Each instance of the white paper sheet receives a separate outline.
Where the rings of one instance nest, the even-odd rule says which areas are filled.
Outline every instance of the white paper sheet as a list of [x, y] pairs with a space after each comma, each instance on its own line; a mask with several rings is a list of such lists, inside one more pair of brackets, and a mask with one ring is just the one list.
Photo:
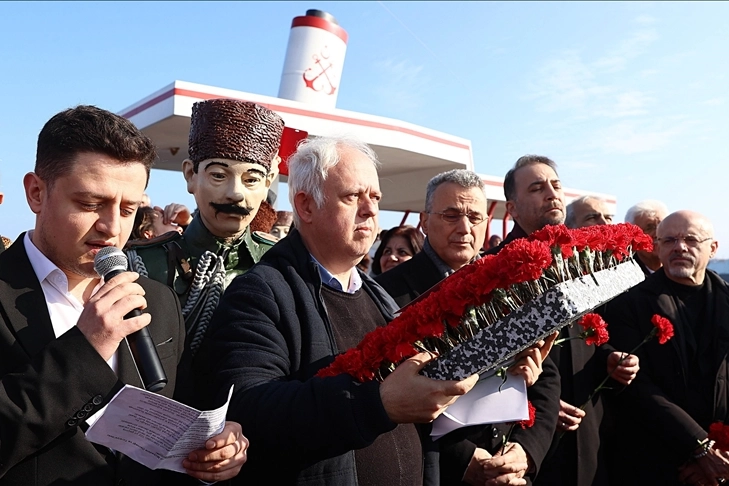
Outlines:
[[507, 372], [506, 381], [495, 375], [482, 379], [467, 393], [446, 409], [433, 423], [431, 437], [435, 440], [452, 431], [465, 426], [481, 424], [490, 424], [521, 421], [529, 418], [527, 393], [525, 380], [519, 376], [512, 376]]
[[203, 448], [207, 440], [223, 430], [228, 407], [233, 389], [232, 385], [225, 405], [211, 411], [200, 411], [171, 399], [130, 385], [126, 385], [112, 399], [96, 422], [86, 432], [86, 440], [111, 448], [152, 469], [167, 469], [185, 473], [181, 462], [192, 451]]

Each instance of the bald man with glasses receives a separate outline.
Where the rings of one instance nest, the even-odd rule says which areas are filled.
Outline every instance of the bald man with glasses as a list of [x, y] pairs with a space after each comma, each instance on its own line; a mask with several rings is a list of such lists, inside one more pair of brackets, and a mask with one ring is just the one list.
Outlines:
[[[507, 424], [486, 424], [461, 428], [448, 434], [434, 443], [434, 449], [440, 452], [440, 482], [442, 486], [466, 484], [481, 484], [490, 479], [496, 479], [501, 484], [527, 484], [536, 474], [551, 441], [559, 408], [559, 379], [557, 367], [546, 355], [550, 349], [541, 342], [520, 355], [511, 370], [515, 374], [523, 376], [529, 386], [528, 396], [537, 410], [536, 424], [530, 429], [516, 428], [511, 435], [510, 443], [502, 452], [501, 443], [509, 428]], [[402, 307], [454, 272], [477, 259], [484, 243], [488, 226], [487, 201], [483, 180], [473, 171], [457, 169], [436, 175], [427, 184], [425, 210], [420, 215], [421, 228], [426, 235], [423, 249], [411, 259], [374, 278]]]
[[715, 449], [707, 438], [710, 425], [715, 422], [729, 423], [729, 288], [723, 279], [706, 267], [718, 248], [712, 223], [700, 213], [685, 210], [668, 214], [657, 227], [655, 242], [662, 266], [641, 283], [608, 304], [604, 316], [609, 325], [611, 344], [622, 349], [634, 348], [653, 328], [651, 318], [656, 314], [667, 318], [673, 323], [675, 336], [663, 346], [654, 339], [643, 345], [638, 352], [642, 369], [633, 384], [614, 397], [616, 434], [624, 444], [641, 443], [640, 447], [621, 447], [611, 470], [617, 475], [615, 484], [708, 485], [724, 484], [729, 477], [729, 453]]

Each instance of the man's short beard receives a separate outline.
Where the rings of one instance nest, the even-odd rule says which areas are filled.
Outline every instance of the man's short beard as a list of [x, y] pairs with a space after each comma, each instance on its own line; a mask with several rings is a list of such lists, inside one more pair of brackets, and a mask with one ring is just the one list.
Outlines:
[[680, 278], [691, 278], [695, 273], [695, 267], [673, 266], [669, 266], [665, 267], [665, 271], [669, 273], [671, 277]]
[[672, 276], [678, 278], [691, 278], [696, 272], [697, 259], [691, 254], [687, 252], [683, 253], [674, 253], [670, 256], [686, 259], [690, 262], [690, 267], [683, 264], [679, 265], [673, 265], [673, 258], [669, 257], [668, 265], [666, 267], [666, 271]]
[[560, 213], [560, 215], [556, 217], [552, 217], [552, 218], [546, 216], [542, 217], [540, 221], [541, 225], [540, 227], [543, 227], [549, 225], [556, 225], [563, 224], [565, 219], [563, 213]]

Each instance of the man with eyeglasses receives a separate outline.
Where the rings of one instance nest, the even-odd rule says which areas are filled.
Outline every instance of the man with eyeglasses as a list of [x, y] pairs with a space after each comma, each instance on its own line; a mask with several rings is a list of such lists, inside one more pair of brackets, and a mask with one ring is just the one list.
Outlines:
[[[551, 346], [540, 342], [517, 357], [511, 373], [523, 376], [529, 385], [528, 396], [537, 410], [536, 424], [530, 429], [515, 428], [506, 449], [502, 451], [502, 438], [508, 434], [508, 424], [489, 424], [466, 427], [454, 431], [440, 439], [435, 444], [440, 450], [440, 484], [444, 486], [455, 484], [481, 484], [492, 478], [503, 484], [528, 484], [527, 479], [535, 475], [550, 443], [558, 408], [559, 382], [557, 367], [548, 359], [544, 360]], [[426, 189], [425, 211], [420, 214], [421, 227], [426, 236], [423, 249], [411, 259], [376, 277], [376, 281], [385, 288], [400, 306], [405, 305], [443, 279], [478, 258], [487, 232], [487, 200], [482, 179], [472, 171], [457, 169], [436, 175], [429, 182]]]
[[671, 341], [661, 346], [654, 338], [639, 349], [642, 369], [634, 384], [615, 396], [617, 435], [625, 444], [641, 444], [637, 447], [622, 447], [614, 471], [626, 477], [618, 477], [618, 484], [717, 485], [729, 478], [729, 454], [714, 448], [711, 442], [706, 441], [710, 424], [729, 421], [729, 287], [717, 274], [706, 268], [718, 247], [712, 223], [700, 213], [683, 210], [668, 215], [657, 227], [656, 243], [662, 267], [639, 284], [607, 305], [605, 315], [610, 331], [610, 343], [622, 349], [632, 349], [654, 329], [650, 319], [656, 314], [667, 318], [673, 323], [675, 334]]
[[404, 268], [406, 262], [375, 278], [393, 297], [399, 306], [403, 306], [450, 274], [476, 259], [485, 239], [487, 228], [487, 202], [483, 182], [477, 174], [466, 170], [456, 169], [436, 175], [427, 185], [426, 194], [425, 211], [420, 214], [420, 225], [426, 235], [423, 250], [414, 256]]

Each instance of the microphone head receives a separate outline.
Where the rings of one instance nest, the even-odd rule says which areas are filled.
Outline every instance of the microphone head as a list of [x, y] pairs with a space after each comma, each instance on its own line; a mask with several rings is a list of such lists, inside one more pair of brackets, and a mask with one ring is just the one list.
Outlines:
[[113, 271], [126, 271], [128, 268], [128, 261], [126, 255], [119, 248], [112, 246], [108, 246], [99, 250], [94, 259], [94, 269], [102, 278]]

